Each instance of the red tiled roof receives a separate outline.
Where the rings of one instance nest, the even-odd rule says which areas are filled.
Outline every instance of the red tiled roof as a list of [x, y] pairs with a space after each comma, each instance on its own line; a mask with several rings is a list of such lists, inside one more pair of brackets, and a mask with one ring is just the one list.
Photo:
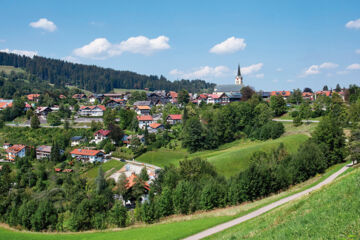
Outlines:
[[289, 91], [272, 91], [271, 94], [271, 96], [277, 95], [286, 96], [290, 96], [291, 94], [291, 92]]
[[153, 117], [150, 115], [140, 115], [142, 116], [137, 116], [138, 121], [153, 121]]
[[200, 94], [199, 97], [201, 99], [207, 99], [209, 97], [205, 94]]
[[141, 106], [136, 106], [136, 108], [138, 108], [140, 110], [148, 110], [152, 109], [148, 106], [143, 106], [139, 105]]
[[302, 95], [304, 97], [310, 97], [314, 94], [313, 93], [307, 92], [303, 92]]
[[88, 156], [95, 156], [101, 152], [102, 151], [97, 150], [83, 149], [75, 149], [71, 152], [69, 153], [72, 154], [79, 155]]
[[0, 102], [0, 109], [4, 109], [8, 107], [9, 103], [7, 102]]
[[177, 92], [171, 91], [169, 93], [172, 99], [173, 98], [177, 98], [178, 96]]
[[161, 126], [163, 124], [157, 123], [153, 123], [149, 124], [150, 127], [154, 129], [155, 129]]
[[31, 108], [31, 105], [27, 103], [25, 105], [26, 108]]
[[[136, 173], [132, 173], [132, 175], [131, 175], [127, 178], [127, 182], [125, 186], [127, 190], [128, 189], [129, 189], [133, 187], [136, 183], [136, 179], [139, 178], [134, 174]], [[150, 187], [148, 183], [146, 182], [144, 182], [144, 188], [148, 190], [150, 190]]]
[[168, 115], [169, 118], [173, 120], [181, 120], [182, 119], [182, 115], [180, 114], [172, 114]]
[[317, 90], [316, 95], [323, 95], [330, 96], [331, 95], [331, 91], [318, 91]]
[[122, 102], [126, 100], [122, 99], [118, 99], [110, 98], [110, 100], [112, 100], [116, 102]]
[[64, 95], [59, 95], [60, 100], [61, 99], [65, 99], [67, 97]]
[[102, 129], [98, 130], [98, 131], [94, 133], [94, 135], [98, 135], [99, 134], [105, 136], [109, 135], [110, 131], [111, 130], [105, 130]]
[[29, 94], [28, 96], [27, 94], [27, 98], [29, 101], [33, 101], [33, 100], [40, 97], [40, 94]]
[[55, 168], [54, 171], [57, 172], [61, 172], [62, 171], [61, 168]]
[[27, 146], [20, 144], [16, 144], [12, 146], [7, 149], [6, 148], [6, 152], [11, 153], [17, 153], [19, 152]]

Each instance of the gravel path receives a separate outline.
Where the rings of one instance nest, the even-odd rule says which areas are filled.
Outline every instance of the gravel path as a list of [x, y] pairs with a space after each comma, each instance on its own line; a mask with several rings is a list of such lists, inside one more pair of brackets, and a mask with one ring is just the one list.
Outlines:
[[203, 231], [194, 235], [185, 238], [185, 240], [198, 240], [222, 231], [226, 229], [230, 228], [243, 222], [251, 219], [269, 211], [283, 204], [291, 201], [301, 197], [315, 190], [319, 189], [323, 186], [333, 181], [337, 177], [348, 169], [352, 165], [346, 165], [338, 171], [333, 174], [327, 178], [323, 181], [313, 187], [298, 193], [282, 199], [268, 205], [248, 214], [230, 221], [216, 226]]

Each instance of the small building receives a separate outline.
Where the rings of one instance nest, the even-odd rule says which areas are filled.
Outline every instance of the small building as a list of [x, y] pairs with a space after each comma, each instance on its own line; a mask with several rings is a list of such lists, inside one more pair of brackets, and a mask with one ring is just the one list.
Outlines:
[[47, 116], [50, 112], [54, 111], [49, 107], [38, 107], [35, 111], [36, 114], [40, 116]]
[[182, 122], [182, 115], [180, 114], [169, 114], [166, 120], [170, 125], [172, 125], [177, 124]]
[[40, 98], [40, 94], [31, 94], [27, 95], [27, 97], [28, 101], [37, 102], [38, 102], [39, 98]]
[[94, 105], [92, 106], [81, 106], [78, 113], [79, 113], [80, 116], [100, 117], [103, 116], [104, 113], [106, 109], [107, 108], [103, 105]]
[[151, 107], [151, 101], [137, 101], [132, 105], [137, 106], [147, 106]]
[[82, 144], [84, 142], [85, 142], [86, 139], [84, 137], [80, 136], [75, 136], [70, 139], [72, 148], [74, 146], [76, 146]]
[[146, 106], [140, 105], [139, 106], [135, 106], [135, 112], [139, 115], [148, 115], [150, 114], [150, 110], [151, 110], [150, 106]]
[[304, 100], [308, 100], [312, 101], [313, 99], [313, 93], [309, 92], [304, 92], [302, 93], [302, 97]]
[[291, 92], [289, 91], [272, 91], [271, 94], [271, 96], [277, 96], [279, 95], [283, 97], [285, 99], [283, 100], [287, 100], [291, 95]]
[[105, 99], [105, 97], [107, 97], [111, 99], [123, 99], [125, 94], [126, 93], [106, 93], [108, 94], [103, 94]]
[[26, 146], [21, 144], [16, 144], [12, 146], [7, 148], [6, 150], [7, 154], [6, 158], [8, 159], [6, 160], [14, 161], [16, 157], [23, 158], [21, 157], [25, 157], [26, 151]]
[[260, 97], [262, 97], [263, 100], [268, 101], [269, 101], [271, 96], [271, 92], [267, 92], [261, 91], [257, 93]]
[[231, 93], [226, 93], [227, 97], [228, 96], [230, 104], [232, 102], [236, 102], [241, 101], [242, 95], [241, 93], [237, 92], [229, 92]]
[[80, 100], [86, 99], [86, 95], [84, 94], [74, 94], [72, 97], [73, 99]]
[[110, 108], [114, 109], [115, 108], [122, 107], [126, 106], [126, 100], [122, 99], [111, 99], [105, 103], [106, 108]]
[[111, 131], [109, 130], [105, 130], [101, 129], [97, 131], [94, 134], [94, 139], [95, 140], [91, 141], [97, 144], [104, 140], [108, 139]]
[[178, 96], [177, 92], [171, 91], [170, 90], [168, 97], [169, 95], [170, 101], [172, 104], [177, 104], [178, 100]]
[[102, 94], [93, 94], [89, 96], [89, 102], [91, 103], [95, 103], [95, 102], [97, 99], [100, 104], [104, 98], [104, 95]]
[[[36, 148], [36, 158], [39, 160], [45, 158], [50, 158], [52, 146], [42, 145]], [[64, 150], [60, 150], [60, 155], [63, 155], [64, 154]]]
[[131, 145], [131, 140], [134, 138], [138, 138], [141, 144], [144, 144], [145, 143], [145, 139], [144, 135], [127, 135], [125, 134], [122, 139], [122, 141], [125, 145], [126, 144], [127, 147], [130, 147]]
[[164, 129], [164, 128], [163, 124], [157, 123], [151, 123], [150, 125], [149, 123], [148, 132], [151, 133], [158, 133], [159, 131], [163, 131]]
[[13, 100], [0, 100], [0, 111], [5, 109], [9, 107], [10, 108], [11, 108], [13, 104]]
[[102, 162], [104, 158], [104, 154], [103, 152], [98, 150], [82, 149], [75, 149], [70, 153], [72, 157], [73, 158], [77, 158], [75, 159], [80, 160], [83, 162], [88, 162], [92, 163], [97, 162]]
[[144, 129], [146, 125], [147, 126], [150, 126], [148, 125], [154, 122], [154, 121], [152, 116], [150, 115], [139, 115], [141, 116], [137, 116], [138, 124], [139, 122], [139, 128]]
[[218, 104], [225, 105], [229, 103], [230, 101], [229, 97], [224, 93], [220, 94], [208, 94], [207, 103], [210, 104]]

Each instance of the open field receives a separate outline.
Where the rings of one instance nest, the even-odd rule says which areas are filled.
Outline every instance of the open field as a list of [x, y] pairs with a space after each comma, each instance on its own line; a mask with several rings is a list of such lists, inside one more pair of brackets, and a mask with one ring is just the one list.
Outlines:
[[264, 151], [268, 151], [282, 143], [284, 144], [288, 152], [295, 152], [300, 144], [306, 140], [307, 140], [308, 136], [301, 134], [295, 134], [282, 137], [274, 140], [262, 141], [238, 140], [230, 143], [222, 145], [219, 149], [206, 151], [197, 152], [193, 154], [189, 154], [185, 149], [171, 150], [162, 148], [157, 150], [151, 151], [144, 154], [137, 158], [137, 161], [149, 163], [162, 167], [171, 164], [177, 165], [180, 161], [186, 157], [191, 158], [198, 157], [206, 159], [214, 165], [220, 174], [228, 177], [238, 173], [248, 167], [251, 155], [255, 152], [260, 150]]
[[94, 180], [97, 177], [100, 166], [101, 166], [105, 174], [106, 172], [106, 176], [108, 176], [112, 173], [122, 168], [125, 164], [124, 162], [121, 162], [117, 160], [110, 160], [100, 165], [98, 165], [92, 168], [83, 174], [83, 176], [88, 177], [86, 178]]
[[139, 91], [150, 92], [143, 89], [124, 89], [114, 88], [113, 91], [115, 93], [122, 93], [129, 92], [131, 93], [137, 91]]
[[358, 188], [360, 176], [360, 168], [347, 173], [341, 177], [335, 182], [310, 195], [280, 207], [273, 211], [224, 231], [209, 237], [209, 239], [308, 239], [359, 239], [360, 235], [360, 200], [360, 192]]
[[325, 174], [316, 176], [313, 178], [303, 183], [297, 185], [284, 192], [250, 203], [245, 203], [237, 206], [205, 212], [201, 212], [186, 216], [176, 216], [165, 219], [159, 223], [151, 225], [140, 225], [120, 230], [120, 229], [113, 230], [81, 233], [66, 233], [62, 234], [56, 233], [38, 233], [22, 232], [6, 229], [6, 226], [0, 227], [0, 240], [6, 239], [23, 240], [41, 240], [45, 239], [54, 240], [61, 239], [61, 240], [84, 239], [104, 239], [108, 240], [117, 239], [142, 239], [146, 240], [155, 239], [180, 239], [221, 223], [246, 214], [278, 200], [286, 197], [309, 188], [322, 181], [333, 173], [337, 171], [345, 165], [343, 164], [338, 164], [328, 169]]
[[25, 73], [25, 70], [24, 70], [20, 68], [16, 68], [12, 66], [0, 66], [0, 72], [4, 71], [6, 74], [10, 74], [13, 70], [16, 73]]

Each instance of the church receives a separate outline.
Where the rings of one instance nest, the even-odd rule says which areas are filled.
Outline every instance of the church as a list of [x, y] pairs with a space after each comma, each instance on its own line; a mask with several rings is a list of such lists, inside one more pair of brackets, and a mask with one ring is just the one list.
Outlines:
[[240, 93], [240, 91], [244, 85], [243, 78], [241, 74], [240, 65], [238, 65], [238, 69], [236, 78], [235, 79], [235, 84], [231, 84], [217, 85], [215, 86], [214, 91], [213, 93], [216, 94], [228, 93], [232, 93], [237, 94], [235, 93]]

